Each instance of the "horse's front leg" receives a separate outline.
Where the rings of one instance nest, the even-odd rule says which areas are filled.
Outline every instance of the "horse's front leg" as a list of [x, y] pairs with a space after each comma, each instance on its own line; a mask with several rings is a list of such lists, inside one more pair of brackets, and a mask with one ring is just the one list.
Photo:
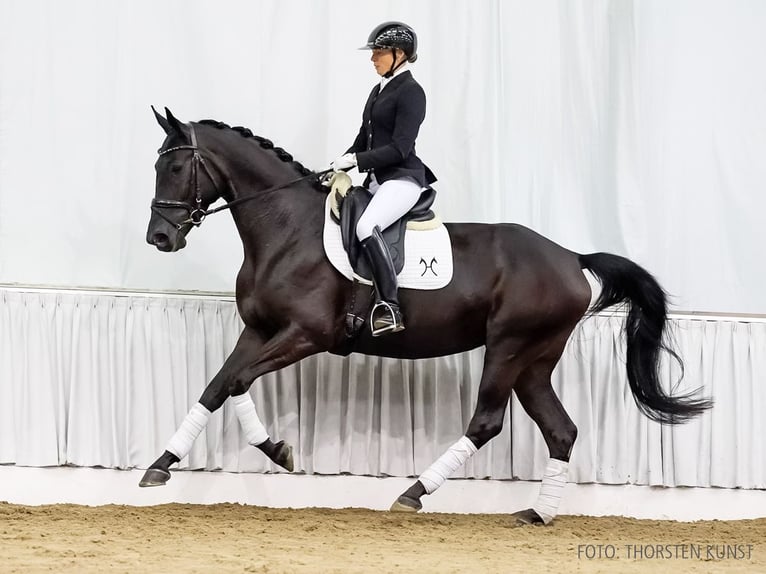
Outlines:
[[143, 487], [164, 485], [170, 478], [169, 466], [178, 462], [188, 454], [194, 441], [205, 427], [212, 412], [220, 408], [229, 396], [233, 397], [235, 410], [249, 442], [261, 450], [273, 461], [289, 471], [293, 470], [292, 448], [283, 441], [273, 443], [258, 416], [248, 390], [253, 381], [264, 374], [280, 369], [319, 351], [297, 328], [287, 328], [265, 342], [255, 330], [246, 327], [231, 354], [201, 396], [199, 402], [192, 407], [179, 428], [170, 440], [164, 452], [146, 471], [139, 484]]

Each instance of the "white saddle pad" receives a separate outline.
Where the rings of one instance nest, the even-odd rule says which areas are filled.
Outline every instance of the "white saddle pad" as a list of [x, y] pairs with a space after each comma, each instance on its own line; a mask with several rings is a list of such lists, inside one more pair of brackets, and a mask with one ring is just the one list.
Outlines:
[[[453, 273], [453, 261], [450, 237], [444, 223], [431, 230], [407, 230], [405, 236], [405, 263], [398, 277], [399, 287], [426, 290], [440, 289], [450, 283]], [[347, 254], [343, 246], [340, 226], [330, 218], [330, 195], [325, 205], [325, 219], [323, 233], [323, 242], [326, 255], [334, 267], [343, 275], [350, 280], [354, 278], [361, 283], [371, 286], [371, 281], [358, 276], [354, 273]]]

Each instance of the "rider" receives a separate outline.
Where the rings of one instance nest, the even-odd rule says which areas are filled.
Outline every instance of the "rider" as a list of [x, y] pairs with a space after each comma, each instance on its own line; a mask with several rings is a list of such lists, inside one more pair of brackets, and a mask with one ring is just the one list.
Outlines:
[[417, 59], [417, 37], [413, 29], [404, 23], [390, 21], [379, 25], [371, 33], [365, 46], [359, 48], [372, 50], [371, 60], [381, 79], [374, 87], [364, 108], [361, 127], [353, 144], [344, 155], [334, 161], [331, 166], [337, 171], [355, 167], [368, 173], [364, 183], [373, 196], [358, 223], [356, 233], [372, 269], [377, 301], [371, 313], [372, 336], [404, 330], [398, 299], [397, 278], [390, 254], [381, 232], [405, 215], [417, 202], [423, 190], [436, 181], [434, 174], [415, 154], [415, 141], [425, 116], [426, 100], [424, 91], [412, 76], [408, 65]]

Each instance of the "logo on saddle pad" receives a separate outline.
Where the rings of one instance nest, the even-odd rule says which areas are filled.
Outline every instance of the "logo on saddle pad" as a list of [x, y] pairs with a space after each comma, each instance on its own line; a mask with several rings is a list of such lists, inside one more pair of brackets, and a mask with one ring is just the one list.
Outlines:
[[[400, 288], [431, 290], [439, 289], [450, 283], [453, 273], [453, 262], [450, 237], [445, 226], [430, 210], [434, 191], [424, 193], [417, 205], [413, 208], [415, 220], [411, 219], [412, 213], [385, 230], [383, 234], [391, 252]], [[326, 255], [334, 267], [349, 280], [355, 279], [361, 283], [371, 285], [371, 274], [355, 235], [356, 222], [372, 196], [363, 188], [351, 188], [351, 179], [342, 171], [333, 178], [332, 189], [325, 203], [325, 219], [323, 233], [323, 242]]]
[[433, 275], [438, 276], [438, 273], [434, 270], [434, 266], [437, 262], [436, 258], [432, 258], [430, 263], [428, 263], [421, 257], [420, 263], [424, 266], [421, 276], [424, 276], [429, 270]]

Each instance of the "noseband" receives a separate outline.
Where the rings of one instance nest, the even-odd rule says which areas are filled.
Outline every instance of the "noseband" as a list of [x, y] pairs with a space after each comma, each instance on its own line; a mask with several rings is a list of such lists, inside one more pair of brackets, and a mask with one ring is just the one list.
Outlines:
[[[280, 185], [274, 186], [251, 196], [238, 198], [214, 209], [206, 210], [202, 208], [202, 198], [199, 181], [199, 166], [201, 165], [220, 197], [221, 192], [213, 174], [199, 151], [194, 125], [190, 121], [188, 125], [190, 132], [191, 145], [182, 145], [158, 151], [159, 156], [181, 150], [193, 150], [191, 180], [190, 184], [195, 192], [195, 206], [186, 201], [161, 199], [153, 198], [151, 204], [151, 210], [179, 231], [186, 225], [200, 226], [207, 216], [232, 207], [241, 203], [254, 199], [262, 194], [282, 189], [308, 179], [317, 179], [334, 170], [330, 169], [309, 174]], [[173, 221], [163, 213], [161, 209], [184, 209], [188, 214], [188, 218], [178, 223]], [[233, 188], [233, 183], [230, 183], [235, 197], [238, 195]]]

